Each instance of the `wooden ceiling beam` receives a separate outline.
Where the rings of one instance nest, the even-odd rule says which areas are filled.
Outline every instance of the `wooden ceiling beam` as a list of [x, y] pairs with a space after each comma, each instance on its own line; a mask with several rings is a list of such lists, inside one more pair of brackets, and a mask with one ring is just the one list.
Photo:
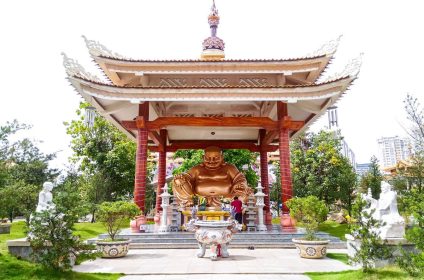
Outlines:
[[[276, 145], [269, 145], [261, 147], [254, 143], [238, 142], [219, 140], [213, 141], [215, 140], [204, 141], [201, 140], [197, 141], [192, 141], [190, 142], [184, 141], [177, 143], [174, 142], [170, 145], [166, 146], [166, 152], [174, 152], [178, 150], [185, 149], [204, 149], [210, 146], [216, 146], [222, 149], [246, 149], [252, 152], [258, 152], [262, 149], [268, 152], [276, 151], [279, 147]], [[148, 149], [155, 152], [159, 151], [161, 149], [157, 146], [149, 146]]]
[[146, 123], [147, 128], [151, 130], [158, 130], [165, 127], [170, 126], [190, 126], [211, 127], [209, 126], [218, 127], [257, 127], [264, 128], [268, 130], [277, 129], [279, 123], [267, 117], [203, 117], [187, 117], [183, 118], [177, 117], [161, 117], [154, 120]]

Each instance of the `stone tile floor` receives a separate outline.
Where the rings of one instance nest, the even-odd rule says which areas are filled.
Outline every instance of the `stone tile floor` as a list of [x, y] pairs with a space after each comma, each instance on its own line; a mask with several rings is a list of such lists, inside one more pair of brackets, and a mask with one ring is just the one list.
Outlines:
[[[300, 258], [295, 249], [257, 249], [253, 250], [241, 249], [229, 249], [230, 258], [220, 258], [216, 261], [211, 261], [207, 252], [204, 258], [197, 258], [195, 254], [197, 250], [193, 249], [145, 249], [141, 250], [131, 250], [126, 257], [117, 259], [100, 259], [85, 262], [75, 267], [74, 271], [85, 272], [98, 272], [123, 273], [127, 275], [121, 278], [125, 280], [166, 279], [164, 280], [191, 279], [213, 280], [218, 279], [244, 280], [263, 279], [310, 279], [302, 274], [306, 272], [321, 272], [349, 270], [354, 268], [336, 260], [326, 258], [317, 260]], [[346, 253], [346, 249], [333, 249], [328, 251]]]

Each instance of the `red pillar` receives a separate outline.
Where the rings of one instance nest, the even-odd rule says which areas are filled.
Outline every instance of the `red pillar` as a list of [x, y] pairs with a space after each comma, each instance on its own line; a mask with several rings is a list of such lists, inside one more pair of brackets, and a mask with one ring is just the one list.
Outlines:
[[289, 137], [289, 129], [280, 129], [279, 138], [279, 143], [280, 163], [281, 185], [282, 191], [283, 213], [288, 213], [289, 211], [286, 205], [286, 201], [292, 198], [292, 181], [290, 167], [290, 160]]
[[[270, 197], [268, 167], [268, 158], [267, 153], [265, 150], [261, 149], [260, 154], [260, 160], [261, 180], [261, 184], [263, 188], [263, 192], [267, 195], [264, 198], [265, 205], [264, 209], [265, 213], [265, 224], [270, 225], [272, 224], [272, 216], [270, 206]], [[260, 141], [261, 145], [266, 134], [265, 130], [261, 129], [260, 132]]]
[[290, 166], [290, 160], [289, 137], [289, 129], [282, 127], [282, 123], [284, 118], [288, 117], [288, 111], [287, 104], [282, 102], [277, 102], [277, 110], [278, 118], [280, 122], [279, 137], [279, 143], [280, 165], [281, 188], [282, 192], [282, 201], [283, 207], [281, 217], [281, 224], [283, 228], [289, 231], [293, 231], [295, 230], [294, 226], [295, 224], [294, 220], [290, 217], [289, 212], [286, 203], [292, 196], [292, 180]]
[[135, 178], [134, 197], [134, 201], [137, 206], [143, 211], [143, 214], [145, 214], [145, 198], [146, 186], [147, 164], [147, 151], [148, 133], [147, 129], [142, 129], [138, 128], [137, 143], [136, 163], [135, 172]]
[[147, 158], [148, 152], [147, 148], [148, 140], [148, 131], [144, 124], [148, 121], [149, 111], [149, 102], [145, 102], [139, 105], [139, 115], [137, 119], [137, 148], [136, 157], [135, 176], [134, 197], [134, 201], [137, 206], [142, 210], [145, 216], [145, 198], [147, 178]]
[[[166, 176], [166, 147], [163, 147], [163, 151], [159, 151], [158, 168], [158, 182], [156, 194], [156, 203], [155, 208], [157, 213], [162, 210], [161, 203], [161, 199], [160, 195], [165, 184]], [[160, 133], [161, 138], [163, 143], [167, 144], [166, 143], [166, 130], [161, 130]]]

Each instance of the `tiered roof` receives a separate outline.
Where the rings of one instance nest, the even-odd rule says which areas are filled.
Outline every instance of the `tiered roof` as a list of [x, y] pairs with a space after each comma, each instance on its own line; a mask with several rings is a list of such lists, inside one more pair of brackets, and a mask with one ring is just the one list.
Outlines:
[[[154, 121], [164, 117], [179, 118], [212, 118], [216, 119], [236, 117], [253, 118], [267, 118], [272, 121], [277, 121], [277, 101], [287, 102], [288, 116], [302, 124], [297, 131], [292, 131], [292, 137], [304, 130], [338, 100], [356, 78], [360, 67], [360, 58], [352, 60], [342, 73], [323, 79], [322, 74], [333, 57], [340, 38], [330, 42], [311, 55], [303, 58], [289, 59], [258, 59], [242, 60], [217, 58], [216, 60], [141, 60], [126, 58], [110, 50], [97, 42], [84, 37], [89, 53], [108, 79], [101, 79], [87, 72], [74, 60], [64, 55], [64, 64], [70, 81], [77, 91], [105, 117], [130, 137], [135, 138], [135, 132], [125, 125], [126, 121], [136, 119], [139, 113], [139, 104], [149, 100], [149, 120]], [[199, 140], [217, 140], [258, 141], [260, 127], [196, 126], [185, 126], [181, 123], [174, 125], [167, 123], [160, 127], [168, 130], [168, 142]]]

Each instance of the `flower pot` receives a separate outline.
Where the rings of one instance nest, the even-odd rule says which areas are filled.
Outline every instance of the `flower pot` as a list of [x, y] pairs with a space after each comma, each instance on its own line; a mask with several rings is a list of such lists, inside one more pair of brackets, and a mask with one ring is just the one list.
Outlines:
[[4, 224], [0, 224], [0, 234], [10, 234], [10, 231], [11, 223], [2, 223]]
[[292, 241], [295, 245], [297, 249], [300, 256], [300, 257], [305, 258], [313, 259], [322, 258], [326, 256], [327, 250], [327, 246], [330, 241], [328, 240], [315, 240], [311, 241], [300, 239], [292, 239]]
[[130, 241], [131, 240], [121, 240], [117, 241], [98, 241], [96, 244], [97, 250], [102, 253], [102, 257], [105, 258], [113, 258], [124, 257], [128, 252]]

